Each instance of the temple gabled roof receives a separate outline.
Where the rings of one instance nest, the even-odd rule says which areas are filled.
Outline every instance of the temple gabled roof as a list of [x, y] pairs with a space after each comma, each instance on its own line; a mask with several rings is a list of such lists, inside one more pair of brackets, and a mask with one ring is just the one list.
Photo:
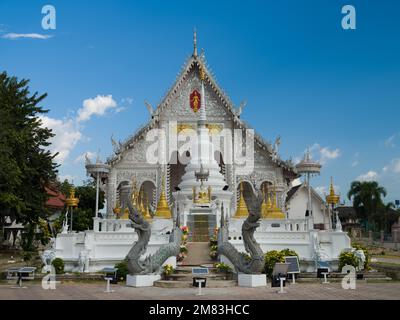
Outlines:
[[[254, 129], [239, 117], [237, 109], [226, 93], [221, 88], [217, 83], [205, 60], [204, 52], [197, 56], [197, 45], [195, 39], [193, 54], [187, 58], [181, 69], [175, 81], [164, 97], [154, 111], [151, 119], [148, 123], [141, 127], [132, 135], [122, 143], [117, 153], [113, 156], [107, 159], [107, 163], [112, 164], [121, 159], [121, 153], [125, 150], [132, 148], [135, 142], [142, 138], [148, 131], [156, 127], [158, 120], [158, 115], [165, 109], [169, 107], [176, 94], [179, 94], [179, 90], [182, 86], [193, 68], [203, 68], [205, 75], [205, 82], [208, 83], [211, 88], [231, 115], [234, 122], [239, 128], [246, 129]], [[284, 161], [278, 157], [274, 158], [272, 156], [274, 151], [272, 145], [254, 131], [255, 144], [268, 154], [272, 161], [281, 167], [294, 178], [298, 176], [291, 161]]]
[[[286, 198], [286, 203], [289, 203], [298, 192], [299, 190], [304, 189], [306, 189], [307, 192], [307, 186], [305, 183], [301, 183], [303, 184], [300, 184], [291, 188], [288, 192]], [[311, 187], [311, 192], [313, 196], [326, 206], [327, 205], [325, 201], [313, 187]]]

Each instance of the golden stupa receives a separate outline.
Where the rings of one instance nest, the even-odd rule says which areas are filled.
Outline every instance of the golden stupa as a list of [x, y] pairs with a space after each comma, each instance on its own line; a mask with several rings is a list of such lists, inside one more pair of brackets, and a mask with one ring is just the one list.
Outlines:
[[152, 217], [150, 212], [149, 205], [148, 197], [146, 195], [145, 199], [146, 204], [145, 204], [143, 213], [142, 213], [145, 219], [148, 220], [150, 220], [154, 217]]
[[172, 218], [172, 214], [168, 204], [165, 192], [165, 180], [163, 177], [162, 184], [162, 188], [160, 198], [158, 202], [156, 211], [153, 217], [166, 219], [170, 219]]
[[266, 205], [267, 205], [265, 219], [275, 219], [273, 220], [280, 219], [286, 219], [286, 216], [277, 205], [277, 196], [275, 188], [275, 184], [274, 183], [273, 191], [273, 195], [272, 204], [270, 198], [268, 194], [268, 201]]
[[340, 200], [340, 196], [335, 194], [335, 192], [333, 184], [333, 179], [331, 176], [330, 193], [327, 197], [326, 195], [326, 202], [330, 205], [334, 206], [338, 204]]
[[240, 196], [236, 211], [234, 217], [235, 218], [241, 218], [246, 217], [250, 214], [249, 213], [243, 194], [243, 182], [240, 182]]

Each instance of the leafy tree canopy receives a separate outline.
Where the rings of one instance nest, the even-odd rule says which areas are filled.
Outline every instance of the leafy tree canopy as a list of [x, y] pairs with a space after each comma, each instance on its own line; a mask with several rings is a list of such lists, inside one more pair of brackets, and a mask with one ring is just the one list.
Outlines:
[[28, 225], [34, 226], [39, 223], [39, 218], [46, 216], [44, 206], [48, 196], [44, 188], [56, 179], [57, 166], [54, 161], [56, 154], [52, 154], [48, 151], [49, 139], [54, 136], [51, 130], [42, 126], [40, 115], [49, 112], [39, 105], [46, 95], [31, 94], [28, 86], [29, 80], [18, 80], [17, 78], [8, 76], [6, 72], [1, 72], [0, 77], [0, 185], [0, 224], [3, 224], [6, 216]]

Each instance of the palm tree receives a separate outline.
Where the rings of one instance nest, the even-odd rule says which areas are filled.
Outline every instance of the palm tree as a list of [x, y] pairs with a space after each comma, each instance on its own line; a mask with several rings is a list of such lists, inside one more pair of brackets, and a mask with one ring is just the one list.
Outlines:
[[382, 197], [386, 197], [387, 191], [382, 187], [375, 181], [366, 181], [362, 182], [358, 181], [353, 181], [351, 185], [348, 195], [349, 200], [352, 200], [354, 208], [358, 216], [366, 221], [368, 226], [369, 226], [371, 222], [371, 218], [377, 213], [378, 207], [383, 204]]

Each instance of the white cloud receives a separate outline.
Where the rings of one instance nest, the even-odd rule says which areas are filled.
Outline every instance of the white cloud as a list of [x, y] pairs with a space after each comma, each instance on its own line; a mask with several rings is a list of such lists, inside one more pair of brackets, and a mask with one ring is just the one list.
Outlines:
[[393, 148], [396, 147], [395, 141], [397, 137], [400, 134], [395, 134], [386, 139], [384, 143], [385, 147], [389, 148]]
[[73, 182], [73, 181], [75, 178], [76, 177], [68, 174], [64, 175], [59, 175], [58, 179], [62, 182], [64, 182], [64, 180], [68, 180], [70, 183]]
[[64, 120], [56, 119], [45, 116], [40, 116], [41, 121], [43, 126], [53, 130], [55, 136], [50, 140], [51, 144], [49, 148], [52, 153], [59, 153], [55, 159], [57, 163], [62, 164], [69, 155], [71, 151], [82, 138], [82, 134], [77, 127], [76, 123], [71, 119]]
[[371, 170], [364, 174], [363, 174], [358, 177], [357, 178], [358, 181], [375, 181], [379, 178], [379, 174], [376, 172]]
[[[50, 140], [51, 144], [49, 150], [53, 153], [59, 152], [55, 160], [58, 164], [63, 164], [77, 144], [79, 142], [87, 142], [90, 140], [81, 133], [82, 125], [81, 127], [80, 122], [89, 120], [93, 114], [104, 115], [108, 109], [117, 107], [117, 103], [112, 99], [112, 95], [105, 96], [99, 95], [92, 99], [87, 99], [83, 101], [83, 107], [78, 110], [77, 118], [61, 119], [56, 119], [45, 116], [40, 117], [43, 126], [52, 129], [55, 136]], [[75, 158], [74, 163], [78, 163], [84, 159], [85, 153]], [[89, 157], [92, 158], [95, 153], [88, 152]]]
[[310, 149], [311, 152], [316, 153], [319, 157], [318, 161], [319, 161], [321, 165], [325, 165], [328, 161], [336, 159], [340, 157], [341, 153], [340, 149], [331, 149], [328, 147], [322, 147], [317, 143], [315, 143]]
[[400, 172], [400, 158], [396, 158], [398, 159], [393, 159], [390, 164], [384, 167], [383, 170], [384, 173], [392, 173], [399, 174]]
[[78, 110], [78, 115], [77, 120], [78, 122], [85, 121], [89, 120], [92, 115], [104, 115], [107, 110], [113, 108], [117, 108], [117, 103], [113, 100], [112, 95], [103, 96], [99, 95], [94, 98], [87, 99], [83, 101], [83, 107]]
[[94, 160], [96, 157], [96, 153], [90, 151], [86, 151], [88, 152], [83, 153], [77, 157], [74, 161], [74, 163], [78, 163], [86, 161], [85, 160], [86, 154], [87, 156], [90, 160]]
[[354, 167], [358, 166], [359, 164], [359, 159], [360, 153], [358, 152], [356, 152], [353, 157], [354, 160], [353, 161], [351, 166]]
[[3, 34], [2, 38], [7, 39], [14, 40], [24, 38], [35, 39], [39, 39], [44, 40], [48, 39], [52, 37], [52, 35], [46, 35], [35, 33], [20, 34], [16, 33], [8, 33], [4, 35]]
[[327, 187], [325, 186], [319, 186], [314, 188], [316, 192], [322, 196], [326, 195]]

